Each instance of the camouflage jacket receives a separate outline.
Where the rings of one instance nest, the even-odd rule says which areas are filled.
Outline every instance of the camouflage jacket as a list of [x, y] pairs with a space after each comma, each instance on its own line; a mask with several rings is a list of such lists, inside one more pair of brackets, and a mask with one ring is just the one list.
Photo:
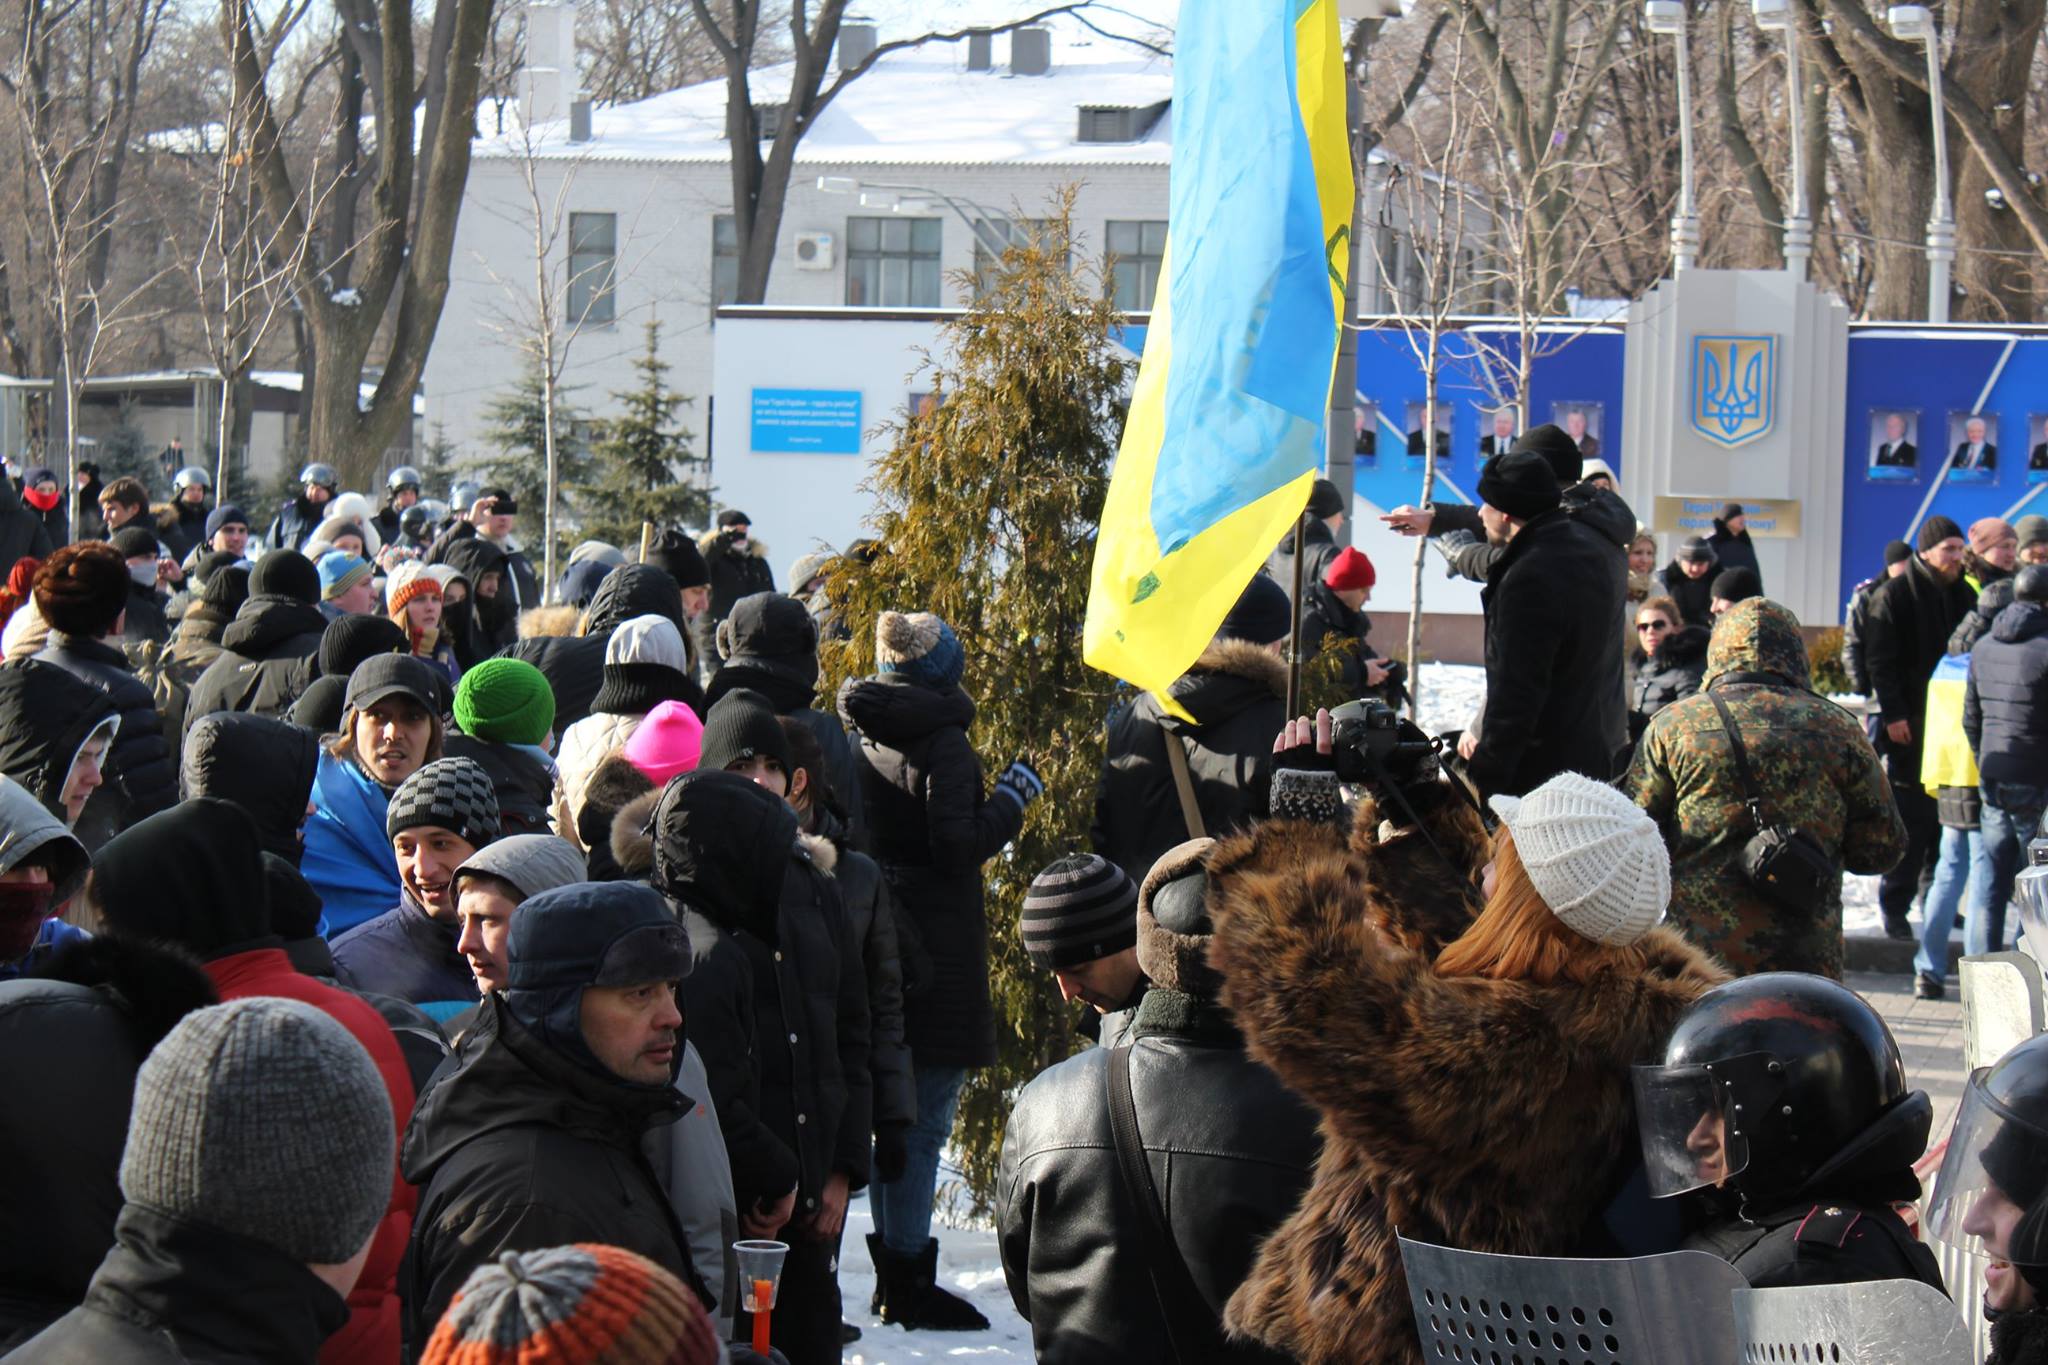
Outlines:
[[1861, 874], [1885, 871], [1905, 852], [1905, 832], [1877, 757], [1854, 719], [1811, 691], [1806, 653], [1791, 613], [1766, 599], [1751, 599], [1722, 616], [1713, 633], [1701, 693], [1668, 706], [1649, 721], [1627, 780], [1629, 793], [1657, 822], [1672, 856], [1671, 924], [1741, 974], [1789, 969], [1839, 978], [1843, 964], [1839, 875], [1821, 901], [1802, 913], [1774, 907], [1749, 886], [1741, 870], [1741, 850], [1755, 832], [1735, 771], [1730, 743], [1708, 689], [1720, 697], [1737, 722], [1766, 820], [1788, 824], [1812, 837], [1844, 869]]

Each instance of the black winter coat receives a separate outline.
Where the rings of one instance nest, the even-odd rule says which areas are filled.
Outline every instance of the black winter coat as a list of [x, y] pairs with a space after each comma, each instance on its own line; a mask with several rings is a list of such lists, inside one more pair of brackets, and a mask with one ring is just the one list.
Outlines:
[[1711, 569], [1697, 579], [1687, 575], [1682, 565], [1675, 558], [1654, 576], [1650, 596], [1669, 596], [1678, 606], [1684, 624], [1711, 630], [1713, 619], [1711, 609], [1712, 596], [1711, 587], [1717, 570]]
[[180, 796], [211, 796], [231, 801], [252, 816], [265, 853], [275, 854], [296, 868], [303, 853], [299, 833], [318, 768], [319, 740], [313, 732], [275, 718], [228, 712], [200, 719], [188, 732], [180, 763]]
[[53, 633], [46, 648], [34, 657], [56, 665], [99, 689], [120, 712], [121, 722], [107, 756], [103, 785], [91, 795], [73, 833], [92, 851], [129, 825], [169, 808], [177, 799], [177, 771], [173, 753], [164, 735], [151, 691], [133, 672], [119, 649], [98, 640]]
[[819, 807], [817, 832], [837, 857], [832, 871], [848, 920], [851, 941], [858, 945], [864, 964], [869, 1025], [869, 1074], [872, 1085], [872, 1124], [876, 1129], [889, 1125], [907, 1126], [916, 1120], [915, 1088], [910, 1053], [904, 1039], [904, 1002], [906, 974], [896, 920], [879, 863], [849, 845], [845, 824]]
[[1182, 745], [1206, 836], [1218, 837], [1247, 826], [1266, 812], [1273, 742], [1284, 722], [1285, 665], [1272, 652], [1244, 642], [1214, 642], [1167, 692], [1194, 718], [1194, 725], [1166, 714], [1155, 696], [1145, 693], [1109, 716], [1104, 766], [1097, 788], [1091, 832], [1092, 848], [1141, 884], [1158, 857], [1196, 834], [1187, 828], [1165, 745]]
[[[610, 635], [622, 622], [644, 614], [663, 615], [688, 636], [679, 590], [668, 572], [653, 565], [627, 564], [614, 569], [607, 575], [587, 611], [582, 635], [573, 637], [545, 637], [516, 641], [501, 653], [533, 664], [546, 676], [556, 696], [556, 730], [558, 734], [590, 714], [592, 703], [602, 686], [604, 658]], [[704, 710], [692, 699], [693, 709]]]
[[816, 674], [806, 681], [785, 664], [736, 656], [719, 667], [704, 692], [704, 711], [727, 692], [736, 689], [751, 689], [764, 697], [779, 716], [789, 716], [801, 721], [817, 740], [825, 759], [827, 777], [833, 798], [846, 813], [854, 847], [866, 847], [853, 744], [838, 716], [814, 708]]
[[63, 951], [42, 965], [40, 972], [67, 979], [21, 979], [0, 983], [0, 1091], [9, 1101], [0, 1111], [0, 1149], [8, 1153], [9, 1177], [0, 1183], [0, 1226], [12, 1230], [0, 1243], [0, 1355], [82, 1303], [94, 1273], [114, 1241], [116, 1220], [124, 1201], [117, 1178], [127, 1132], [135, 1074], [151, 1047], [189, 1010], [215, 1002], [215, 991], [199, 967], [174, 951], [103, 937]]
[[106, 693], [52, 664], [32, 658], [0, 666], [0, 768], [0, 772], [16, 782], [61, 820], [66, 818], [59, 799], [76, 754], [93, 732], [117, 714], [115, 705]]
[[1609, 779], [1628, 736], [1623, 694], [1623, 643], [1617, 625], [1626, 595], [1627, 561], [1602, 534], [1560, 512], [1550, 512], [1527, 522], [1494, 566], [1482, 596], [1485, 618], [1486, 712], [1479, 742], [1466, 771], [1483, 794], [1522, 795], [1561, 771], [1574, 771], [1601, 781]]
[[[1004, 1274], [1018, 1311], [1031, 1322], [1036, 1359], [1049, 1365], [1172, 1365], [1176, 1359], [1147, 1270], [1138, 1215], [1124, 1190], [1105, 1096], [1110, 1048], [1091, 1048], [1043, 1072], [1025, 1087], [1014, 1108], [1004, 1138], [997, 1195], [997, 1223]], [[1320, 1146], [1317, 1114], [1265, 1067], [1250, 1058], [1226, 1011], [1184, 993], [1156, 988], [1145, 994], [1125, 1041], [1131, 1048], [1131, 1084], [1141, 1138], [1175, 1244], [1203, 1298], [1217, 1315], [1248, 1274], [1261, 1243], [1294, 1209], [1310, 1180]], [[1217, 1360], [1232, 1362], [1271, 1359], [1260, 1348], [1240, 1343]]]
[[[1617, 493], [1584, 481], [1562, 489], [1560, 506], [1565, 516], [1586, 526], [1613, 542], [1625, 555], [1638, 525], [1634, 513]], [[1428, 533], [1434, 537], [1457, 531], [1468, 532], [1477, 539], [1450, 554], [1450, 567], [1455, 574], [1484, 584], [1506, 547], [1489, 542], [1476, 504], [1432, 504], [1433, 519]]]
[[1706, 539], [1716, 556], [1716, 571], [1709, 578], [1732, 568], [1747, 568], [1756, 573], [1761, 584], [1761, 572], [1750, 534], [1746, 528], [1738, 534], [1731, 535], [1717, 518], [1714, 523], [1716, 531]]
[[166, 599], [153, 588], [147, 588], [131, 581], [124, 619], [123, 640], [125, 644], [155, 643], [166, 644], [170, 637], [170, 626], [166, 611]]
[[[515, 592], [508, 579], [507, 555], [499, 546], [477, 535], [467, 523], [458, 523], [429, 550], [427, 563], [445, 563], [459, 571], [471, 590], [462, 611], [444, 614], [443, 633], [449, 636], [459, 664], [465, 671], [517, 641], [517, 609]], [[486, 574], [497, 573], [501, 580], [495, 595], [486, 599], [476, 590]]]
[[2005, 575], [1983, 586], [1972, 609], [1956, 626], [1949, 639], [1947, 651], [1951, 656], [1971, 653], [1980, 638], [1989, 633], [1998, 615], [2014, 601], [2015, 575]]
[[[1852, 590], [1845, 615], [1841, 656], [1842, 663], [1853, 691], [1860, 695], [1869, 695], [1870, 683], [1864, 657], [1863, 637], [1866, 631], [1870, 606], [1877, 588], [1886, 580], [1882, 578], [1871, 578], [1860, 583]], [[1967, 621], [1958, 625], [1956, 635], [1960, 634], [1969, 626]]]
[[318, 608], [289, 597], [268, 594], [247, 598], [222, 634], [223, 651], [192, 686], [186, 709], [186, 734], [200, 717], [222, 711], [246, 712], [273, 717], [283, 716], [311, 680], [313, 670], [308, 661], [316, 657], [327, 622]]
[[867, 830], [896, 906], [912, 920], [933, 968], [930, 988], [905, 1002], [906, 1040], [919, 1063], [944, 1067], [981, 1067], [996, 1061], [994, 1021], [987, 978], [988, 932], [982, 869], [1022, 828], [1023, 809], [1016, 801], [986, 792], [980, 763], [966, 735], [975, 713], [973, 701], [957, 686], [939, 691], [894, 674], [847, 681], [837, 699], [842, 721], [860, 736], [856, 767]]
[[25, 557], [47, 559], [53, 551], [53, 542], [41, 514], [23, 505], [11, 479], [0, 477], [0, 580], [11, 571], [16, 562]]
[[[1321, 583], [1322, 576], [1329, 563], [1340, 551], [1332, 531], [1322, 519], [1309, 516], [1302, 532], [1303, 553], [1302, 584], [1305, 598], [1310, 587]], [[1293, 590], [1294, 556], [1294, 539], [1290, 532], [1267, 560], [1267, 573], [1291, 596]]]
[[548, 1048], [512, 1018], [496, 994], [486, 999], [440, 1078], [419, 1100], [401, 1144], [401, 1172], [421, 1190], [412, 1238], [399, 1278], [409, 1356], [418, 1353], [456, 1291], [472, 1271], [508, 1250], [529, 1251], [586, 1241], [619, 1246], [646, 1256], [692, 1286], [709, 1307], [671, 1206], [641, 1148], [646, 1131], [681, 1118], [689, 1102], [675, 1087], [609, 1083]]
[[124, 1207], [116, 1225], [117, 1243], [100, 1265], [83, 1302], [46, 1331], [7, 1356], [10, 1365], [314, 1365], [322, 1344], [349, 1320], [345, 1300], [302, 1264], [263, 1243], [168, 1218], [139, 1204]]
[[460, 733], [448, 733], [445, 743], [445, 756], [469, 758], [482, 766], [490, 777], [497, 794], [503, 835], [551, 832], [550, 814], [553, 807], [556, 785], [553, 770], [533, 756], [512, 746], [485, 741]]
[[1637, 739], [1648, 722], [1659, 710], [1698, 691], [1705, 671], [1710, 632], [1697, 626], [1685, 626], [1668, 634], [1656, 650], [1646, 658], [1636, 651], [1636, 675], [1631, 697], [1629, 720], [1631, 742]]
[[1963, 725], [1978, 766], [1980, 780], [2039, 785], [2048, 780], [2048, 608], [2029, 602], [2014, 602], [2000, 614], [1988, 637], [1979, 641], [1971, 656], [1964, 702]]
[[711, 599], [708, 616], [712, 622], [725, 620], [738, 600], [756, 593], [776, 591], [773, 572], [766, 558], [766, 547], [751, 538], [744, 550], [735, 551], [716, 529], [699, 538], [698, 544], [710, 576]]
[[1338, 651], [1338, 678], [1347, 700], [1366, 697], [1368, 689], [1365, 661], [1376, 656], [1368, 640], [1371, 623], [1366, 613], [1347, 607], [1334, 591], [1318, 581], [1305, 591], [1300, 623], [1300, 658], [1313, 661], [1325, 650]]
[[[1864, 633], [1862, 654], [1873, 697], [1880, 712], [1880, 729], [1874, 740], [1893, 785], [1919, 785], [1928, 683], [1935, 667], [1945, 655], [1949, 637], [1974, 604], [1974, 596], [1961, 578], [1944, 584], [1917, 554], [1904, 572], [1880, 585], [1874, 592]], [[1901, 719], [1911, 722], [1911, 742], [1901, 746], [1891, 741], [1881, 728]]]

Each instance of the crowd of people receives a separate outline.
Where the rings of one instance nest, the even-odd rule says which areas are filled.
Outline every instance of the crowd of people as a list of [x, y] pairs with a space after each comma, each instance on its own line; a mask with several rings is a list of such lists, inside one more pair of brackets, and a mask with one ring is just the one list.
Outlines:
[[[457, 486], [441, 511], [402, 465], [373, 502], [317, 461], [263, 530], [186, 468], [160, 506], [137, 479], [107, 482], [74, 526], [44, 469], [0, 497], [0, 548], [9, 547], [0, 701], [0, 1146], [15, 1156], [0, 1207], [0, 1352], [20, 1361], [683, 1362], [757, 1359], [739, 1240], [782, 1243], [771, 1353], [794, 1365], [837, 1360], [850, 1340], [838, 1278], [850, 1198], [866, 1191], [879, 1320], [941, 1333], [989, 1326], [940, 1276], [932, 1206], [963, 1086], [999, 1051], [988, 963], [1004, 932], [1079, 1011], [1077, 1050], [1021, 1088], [1001, 1148], [995, 1216], [1005, 1278], [1041, 1361], [1412, 1361], [1421, 1355], [1395, 1234], [1470, 1250], [1549, 1256], [1708, 1250], [1760, 1286], [1942, 1277], [1913, 1227], [1933, 1118], [1880, 1015], [1840, 982], [1842, 873], [1886, 873], [1886, 910], [1902, 918], [1926, 863], [1924, 990], [1940, 990], [1960, 866], [1986, 868], [1968, 909], [1973, 945], [1996, 948], [2017, 862], [2046, 805], [2034, 708], [2048, 652], [2048, 526], [1925, 522], [1890, 576], [1854, 597], [1849, 668], [1873, 695], [1873, 736], [1815, 690], [1799, 621], [1765, 594], [1739, 505], [1665, 564], [1606, 468], [1547, 426], [1487, 459], [1476, 506], [1400, 507], [1385, 519], [1484, 585], [1486, 705], [1463, 729], [1431, 737], [1395, 715], [1409, 679], [1369, 642], [1373, 564], [1344, 541], [1344, 499], [1319, 482], [1303, 522], [1176, 684], [1113, 707], [1086, 846], [1039, 871], [1015, 921], [990, 912], [985, 878], [1046, 791], [1027, 757], [983, 769], [961, 637], [914, 602], [872, 621], [876, 671], [821, 697], [819, 641], [837, 630], [829, 555], [799, 559], [780, 591], [747, 515], [728, 508], [702, 536], [659, 527], [640, 555], [585, 541], [544, 592], [506, 489]], [[1984, 1252], [1998, 1365], [2048, 1355], [2048, 1049], [2027, 1043], [1974, 1083], [1928, 1206], [1933, 1231]], [[1290, 641], [1345, 705], [1287, 716]], [[1954, 788], [1969, 790], [1971, 829], [1945, 832]]]

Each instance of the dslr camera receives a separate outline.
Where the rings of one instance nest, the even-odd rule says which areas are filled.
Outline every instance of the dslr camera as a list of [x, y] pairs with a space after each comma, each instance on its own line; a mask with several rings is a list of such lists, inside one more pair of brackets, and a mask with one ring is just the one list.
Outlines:
[[1404, 725], [1392, 707], [1377, 699], [1363, 699], [1344, 704], [1331, 712], [1334, 759], [1338, 778], [1347, 784], [1374, 781], [1410, 782], [1422, 775], [1436, 751], [1430, 740], [1412, 725]]

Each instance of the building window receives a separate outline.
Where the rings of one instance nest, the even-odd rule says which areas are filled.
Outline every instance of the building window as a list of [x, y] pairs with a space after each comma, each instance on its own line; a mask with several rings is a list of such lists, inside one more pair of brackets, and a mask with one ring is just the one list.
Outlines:
[[847, 220], [847, 255], [846, 302], [849, 306], [934, 308], [941, 306], [941, 221], [934, 218], [852, 217]]
[[735, 215], [715, 215], [713, 221], [712, 309], [735, 302], [738, 296], [740, 264]]
[[[992, 285], [1001, 259], [989, 249], [988, 238], [1008, 244], [1026, 244], [1035, 236], [1041, 242], [1045, 241], [1050, 225], [1047, 220], [997, 220], [977, 219], [973, 258], [974, 287], [976, 296], [986, 293]], [[1071, 269], [1071, 247], [1062, 263], [1063, 268]]]
[[569, 217], [569, 277], [568, 302], [569, 320], [573, 323], [609, 324], [616, 318], [613, 288], [616, 259], [616, 215], [609, 213], [572, 213]]
[[1111, 259], [1110, 291], [1115, 307], [1126, 312], [1149, 310], [1154, 304], [1167, 233], [1167, 223], [1162, 220], [1126, 221], [1110, 220], [1106, 225], [1106, 250]]

